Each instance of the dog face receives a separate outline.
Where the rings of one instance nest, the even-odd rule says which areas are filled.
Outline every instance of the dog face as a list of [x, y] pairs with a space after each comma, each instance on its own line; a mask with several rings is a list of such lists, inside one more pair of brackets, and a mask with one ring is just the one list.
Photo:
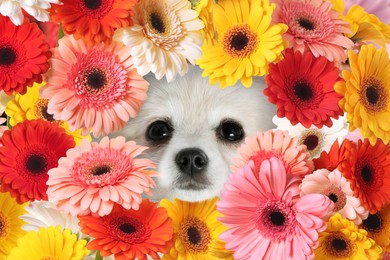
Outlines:
[[159, 177], [157, 179], [157, 187], [154, 191], [153, 199], [170, 198], [176, 197], [183, 200], [192, 201], [204, 200], [219, 195], [230, 171], [229, 166], [238, 146], [243, 143], [245, 137], [253, 135], [259, 130], [266, 130], [273, 127], [272, 117], [275, 113], [274, 107], [268, 102], [262, 93], [264, 82], [257, 81], [248, 89], [240, 85], [220, 90], [218, 86], [210, 87], [207, 78], [202, 78], [200, 69], [196, 67], [190, 67], [189, 72], [183, 77], [178, 78], [172, 83], [157, 80], [151, 76], [146, 78], [150, 83], [148, 98], [137, 117], [129, 121], [126, 127], [115, 135], [123, 135], [129, 140], [134, 140], [139, 144], [149, 147], [146, 156], [155, 162], [158, 166]]

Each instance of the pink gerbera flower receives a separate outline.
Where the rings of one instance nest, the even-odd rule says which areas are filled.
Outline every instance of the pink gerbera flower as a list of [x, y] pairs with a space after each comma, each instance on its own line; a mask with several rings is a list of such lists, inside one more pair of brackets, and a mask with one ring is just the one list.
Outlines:
[[340, 14], [332, 9], [332, 5], [330, 1], [316, 0], [272, 0], [277, 5], [273, 17], [275, 23], [284, 23], [288, 25], [289, 29], [283, 36], [289, 43], [289, 48], [293, 48], [294, 51], [299, 51], [303, 53], [306, 51], [311, 51], [315, 57], [324, 56], [329, 60], [338, 62], [346, 60], [347, 57], [344, 48], [349, 49], [353, 47], [354, 43], [342, 34], [351, 33], [348, 23], [339, 18]]
[[89, 48], [82, 40], [76, 40], [71, 36], [65, 36], [60, 40], [58, 48], [54, 49], [51, 68], [48, 73], [47, 84], [41, 90], [41, 98], [50, 99], [47, 112], [54, 115], [54, 119], [67, 121], [72, 132], [82, 127], [84, 136], [92, 129], [95, 136], [104, 135], [122, 128], [129, 119], [137, 115], [147, 96], [148, 83], [139, 75], [133, 65], [129, 47], [114, 42], [108, 45], [101, 43]]
[[322, 219], [333, 207], [332, 201], [322, 194], [311, 194], [299, 198], [299, 177], [287, 174], [283, 165], [276, 157], [269, 160], [265, 160], [261, 165], [260, 172], [256, 171], [253, 162], [240, 169], [236, 173], [229, 176], [229, 181], [225, 186], [226, 190], [221, 192], [222, 200], [217, 203], [217, 208], [224, 216], [219, 220], [230, 229], [220, 235], [221, 240], [226, 241], [226, 249], [234, 251], [234, 258], [239, 259], [313, 259], [313, 250], [318, 244], [318, 232], [326, 229], [326, 224]]
[[151, 188], [154, 188], [155, 184], [151, 177], [158, 174], [150, 169], [155, 168], [154, 163], [148, 159], [135, 159], [135, 157], [141, 154], [147, 147], [136, 145], [134, 141], [126, 142], [124, 137], [118, 137], [114, 139], [104, 138], [98, 143], [94, 142], [90, 143], [87, 139], [83, 139], [80, 146], [73, 149], [68, 150], [67, 157], [63, 157], [59, 161], [58, 167], [49, 171], [49, 179], [47, 183], [49, 187], [47, 192], [50, 199], [54, 199], [59, 209], [72, 215], [84, 215], [92, 213], [101, 216], [107, 215], [111, 212], [114, 205], [119, 204], [126, 209], [131, 209], [138, 210], [139, 205], [142, 201], [141, 194], [144, 192], [151, 195]]
[[270, 130], [266, 132], [258, 132], [255, 137], [246, 138], [245, 143], [238, 148], [238, 156], [232, 160], [234, 165], [230, 168], [234, 172], [239, 168], [247, 164], [250, 160], [254, 161], [256, 171], [257, 173], [260, 168], [261, 163], [265, 160], [274, 157], [278, 158], [283, 164], [287, 173], [303, 176], [313, 171], [314, 167], [313, 163], [309, 158], [310, 156], [305, 145], [298, 145], [298, 138], [291, 138], [287, 131], [276, 130], [275, 132]]
[[316, 193], [328, 196], [334, 203], [334, 208], [327, 216], [327, 218], [331, 217], [336, 212], [340, 213], [343, 217], [353, 221], [357, 225], [361, 224], [362, 220], [367, 218], [369, 213], [361, 204], [358, 198], [354, 197], [354, 192], [351, 190], [349, 181], [343, 177], [341, 173], [337, 169], [331, 172], [326, 169], [320, 169], [305, 177], [302, 181], [301, 187], [301, 195]]

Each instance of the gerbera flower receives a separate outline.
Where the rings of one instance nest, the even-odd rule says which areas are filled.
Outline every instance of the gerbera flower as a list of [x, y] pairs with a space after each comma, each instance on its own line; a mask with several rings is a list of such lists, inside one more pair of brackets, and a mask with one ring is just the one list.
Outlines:
[[371, 144], [374, 144], [379, 137], [386, 145], [390, 140], [390, 63], [389, 56], [384, 48], [376, 49], [374, 45], [363, 45], [360, 50], [358, 55], [351, 51], [348, 52], [349, 63], [352, 71], [345, 70], [341, 73], [346, 82], [340, 80], [335, 86], [335, 91], [344, 97], [339, 104], [342, 109], [346, 112], [350, 131], [360, 128], [362, 136], [369, 139]]
[[199, 14], [199, 18], [201, 19], [204, 24], [204, 29], [203, 27], [202, 32], [204, 40], [214, 42], [216, 39], [216, 34], [213, 15], [215, 3], [214, 0], [190, 0], [192, 8], [193, 9]]
[[68, 228], [63, 231], [58, 225], [57, 227], [40, 228], [38, 232], [32, 231], [28, 233], [17, 241], [17, 245], [11, 252], [7, 259], [11, 260], [30, 259], [67, 259], [82, 260], [85, 256], [89, 254], [89, 250], [85, 246], [87, 242], [86, 240], [77, 240], [76, 235], [72, 234]]
[[50, 17], [47, 11], [50, 7], [50, 3], [59, 3], [58, 0], [41, 0], [37, 1], [15, 0], [2, 0], [0, 3], [0, 13], [4, 16], [8, 16], [15, 25], [22, 25], [24, 20], [24, 16], [22, 10], [22, 9], [30, 15], [39, 21], [49, 21]]
[[96, 137], [102, 134], [106, 135], [123, 127], [130, 118], [137, 115], [147, 96], [148, 83], [139, 75], [133, 65], [129, 48], [119, 43], [103, 44], [98, 44], [89, 49], [81, 39], [77, 41], [71, 36], [66, 36], [59, 41], [59, 47], [53, 50], [52, 66], [47, 75], [47, 85], [41, 88], [41, 98], [49, 99], [47, 112], [53, 115], [54, 119], [66, 121], [71, 131], [82, 128], [82, 134], [87, 135], [93, 128], [93, 133]]
[[307, 128], [298, 123], [297, 125], [293, 126], [287, 118], [281, 118], [274, 116], [272, 121], [276, 125], [278, 130], [288, 131], [291, 137], [298, 137], [298, 145], [303, 144], [307, 146], [307, 150], [310, 154], [312, 159], [318, 156], [322, 151], [328, 151], [336, 139], [340, 141], [348, 134], [346, 118], [341, 116], [338, 120], [332, 119], [332, 127], [326, 127], [318, 128], [314, 126]]
[[0, 180], [1, 184], [0, 188], [0, 192], [9, 191], [12, 197], [15, 197], [18, 203], [37, 200], [47, 200], [48, 198], [46, 193], [47, 189], [46, 181], [48, 180], [48, 176], [47, 172], [51, 169], [57, 167], [59, 158], [65, 156], [67, 150], [74, 147], [75, 143], [72, 137], [66, 134], [65, 131], [56, 124], [39, 119], [39, 120], [26, 121], [17, 125], [10, 130], [5, 131], [1, 140], [2, 146], [0, 149]]
[[282, 36], [287, 30], [286, 24], [277, 24], [271, 25], [271, 18], [275, 5], [269, 5], [268, 1], [253, 0], [249, 1], [231, 0], [219, 1], [215, 6], [213, 16], [218, 37], [217, 43], [205, 42], [202, 48], [202, 56], [197, 62], [204, 71], [203, 76], [210, 76], [210, 83], [214, 85], [218, 81], [220, 87], [233, 86], [239, 79], [245, 87], [250, 87], [252, 83], [252, 76], [262, 76], [268, 72], [268, 63], [278, 61], [281, 57], [281, 53], [288, 43], [283, 40]]
[[134, 64], [141, 75], [145, 75], [151, 71], [154, 73], [156, 78], [160, 79], [165, 76], [168, 82], [173, 81], [178, 72], [182, 76], [187, 72], [188, 68], [187, 61], [193, 64], [201, 55], [201, 51], [200, 46], [202, 42], [201, 30], [204, 26], [196, 11], [191, 9], [191, 3], [187, 0], [179, 0], [175, 1], [167, 0], [140, 0], [134, 9], [134, 25], [130, 27], [118, 30], [114, 36], [115, 40], [122, 42], [130, 47], [134, 62]]
[[101, 0], [97, 1], [85, 0], [60, 0], [60, 4], [53, 4], [50, 10], [50, 15], [53, 21], [62, 24], [63, 31], [67, 34], [72, 34], [77, 39], [83, 38], [88, 45], [93, 45], [102, 42], [108, 44], [112, 41], [112, 37], [116, 29], [128, 26], [132, 24], [132, 9], [137, 2], [136, 0]]
[[219, 235], [227, 228], [220, 222], [216, 218], [222, 215], [216, 210], [216, 203], [219, 198], [214, 198], [207, 201], [195, 202], [194, 203], [182, 201], [175, 198], [174, 202], [164, 199], [160, 203], [161, 206], [166, 208], [169, 216], [173, 221], [173, 228], [175, 236], [174, 245], [163, 258], [168, 260], [179, 259], [233, 259], [232, 252], [225, 249], [225, 244], [219, 239]]
[[332, 9], [332, 5], [329, 1], [315, 0], [272, 0], [276, 5], [275, 13], [273, 17], [275, 22], [284, 23], [288, 25], [288, 30], [283, 36], [289, 43], [288, 47], [296, 51], [303, 53], [310, 51], [315, 57], [324, 56], [330, 61], [340, 62], [347, 59], [344, 49], [349, 49], [353, 47], [353, 42], [343, 35], [351, 32], [348, 23], [339, 18], [340, 14]]
[[388, 174], [390, 171], [390, 151], [389, 147], [379, 140], [377, 142], [373, 147], [366, 138], [363, 142], [358, 140], [358, 150], [356, 160], [351, 171], [347, 171], [343, 172], [344, 177], [348, 179], [351, 185], [351, 188], [354, 192], [354, 196], [358, 198], [363, 206], [370, 211], [371, 215], [375, 213], [390, 202], [390, 175]]
[[264, 92], [270, 102], [277, 105], [277, 117], [287, 117], [293, 126], [300, 122], [304, 127], [308, 128], [313, 125], [321, 129], [325, 125], [331, 128], [332, 124], [331, 117], [336, 119], [344, 114], [338, 103], [342, 97], [334, 91], [334, 86], [336, 82], [342, 80], [339, 76], [339, 70], [333, 63], [328, 61], [323, 57], [315, 58], [311, 52], [303, 54], [287, 49], [284, 55], [284, 59], [276, 64], [270, 64], [269, 74], [266, 78], [267, 87]]
[[151, 194], [151, 188], [154, 188], [155, 184], [151, 177], [156, 176], [156, 172], [149, 169], [155, 168], [154, 163], [148, 159], [141, 159], [135, 158], [143, 153], [148, 147], [136, 145], [134, 141], [126, 142], [124, 137], [121, 136], [110, 140], [106, 135], [99, 143], [94, 142], [90, 143], [84, 138], [79, 146], [69, 150], [66, 154], [67, 157], [61, 158], [58, 163], [58, 167], [49, 171], [49, 179], [47, 183], [49, 187], [47, 192], [49, 197], [55, 200], [55, 203], [59, 209], [72, 215], [86, 215], [91, 213], [101, 216], [109, 214], [112, 210], [115, 204], [120, 204], [123, 208], [138, 210], [140, 202], [142, 202], [141, 193]]
[[385, 23], [390, 24], [390, 18], [388, 14], [390, 13], [390, 2], [386, 0], [344, 0], [345, 6], [345, 10], [349, 10], [353, 5], [357, 5], [363, 7], [365, 11], [376, 16], [382, 21]]
[[0, 193], [0, 259], [5, 260], [7, 255], [9, 254], [12, 248], [16, 246], [17, 239], [25, 234], [26, 232], [22, 230], [22, 225], [26, 223], [18, 217], [25, 213], [24, 207], [25, 205], [20, 205], [16, 203], [15, 199], [11, 197], [9, 193]]
[[146, 199], [142, 201], [138, 210], [126, 209], [117, 204], [109, 215], [102, 217], [94, 217], [90, 215], [79, 217], [80, 221], [79, 224], [83, 233], [95, 238], [86, 245], [91, 250], [100, 250], [101, 256], [108, 256], [115, 253], [115, 259], [121, 260], [128, 259], [135, 259], [146, 260], [148, 255], [155, 259], [160, 259], [157, 252], [167, 253], [167, 249], [170, 245], [173, 234], [172, 222], [169, 218], [166, 210], [161, 207], [157, 208], [157, 203], [153, 203]]
[[314, 165], [316, 170], [321, 169], [326, 169], [330, 171], [337, 169], [342, 173], [347, 170], [350, 171], [356, 161], [357, 153], [356, 145], [351, 141], [346, 139], [342, 141], [341, 146], [337, 140], [333, 143], [329, 151], [323, 151], [318, 158], [313, 159]]
[[315, 249], [315, 256], [319, 259], [379, 259], [382, 252], [382, 248], [376, 244], [374, 240], [368, 237], [366, 231], [362, 229], [358, 229], [353, 222], [343, 218], [338, 212], [327, 221], [327, 229], [323, 232], [319, 233], [319, 245], [317, 249]]
[[331, 172], [325, 169], [317, 170], [311, 174], [305, 176], [300, 187], [301, 191], [301, 195], [316, 193], [323, 194], [333, 201], [334, 207], [332, 211], [327, 214], [327, 219], [336, 212], [340, 213], [343, 217], [353, 221], [357, 225], [361, 224], [362, 219], [366, 219], [369, 213], [360, 203], [359, 199], [354, 196], [354, 192], [351, 190], [349, 181], [345, 179], [337, 169]]
[[47, 121], [53, 122], [59, 124], [63, 128], [64, 128], [67, 134], [73, 136], [77, 146], [79, 145], [82, 139], [87, 137], [90, 142], [91, 138], [90, 135], [84, 136], [81, 133], [81, 129], [71, 132], [67, 123], [64, 121], [55, 120], [52, 115], [47, 112], [49, 100], [40, 98], [39, 93], [40, 87], [46, 83], [41, 84], [34, 84], [34, 86], [28, 89], [24, 95], [19, 94], [15, 94], [15, 98], [8, 102], [6, 109], [6, 113], [10, 118], [9, 122], [11, 126], [14, 126], [21, 122], [28, 120], [41, 119]]
[[73, 234], [80, 235], [80, 228], [78, 225], [78, 219], [77, 217], [65, 214], [57, 209], [54, 204], [54, 203], [46, 201], [34, 201], [25, 207], [26, 213], [18, 217], [27, 223], [21, 228], [26, 231], [38, 231], [41, 227], [48, 228], [51, 226], [55, 226], [59, 225], [62, 230], [66, 229], [70, 229]]
[[42, 74], [48, 70], [49, 66], [48, 60], [51, 55], [48, 44], [45, 41], [45, 35], [41, 32], [36, 24], [30, 23], [26, 20], [21, 26], [16, 26], [6, 17], [0, 15], [0, 91], [2, 90], [9, 95], [15, 91], [22, 94], [26, 92], [27, 86], [31, 86], [35, 82], [42, 83]]
[[255, 172], [259, 171], [261, 163], [265, 160], [274, 157], [278, 158], [284, 164], [286, 172], [291, 174], [303, 176], [309, 173], [311, 173], [314, 167], [312, 162], [309, 158], [309, 154], [306, 150], [306, 145], [298, 145], [298, 138], [291, 138], [287, 131], [277, 130], [274, 132], [271, 130], [264, 132], [259, 132], [254, 136], [250, 138], [246, 138], [245, 143], [240, 146], [237, 150], [238, 156], [233, 159], [231, 169], [234, 173], [239, 168], [247, 164], [250, 160], [254, 160]]
[[360, 227], [368, 232], [367, 236], [371, 238], [380, 246], [386, 251], [390, 251], [390, 206], [386, 206], [386, 207], [374, 214], [370, 214], [362, 223]]
[[224, 216], [218, 219], [230, 229], [220, 235], [220, 239], [226, 241], [226, 248], [234, 251], [234, 258], [239, 259], [306, 259], [313, 258], [313, 248], [317, 246], [318, 231], [323, 231], [326, 226], [322, 218], [333, 208], [333, 202], [325, 196], [320, 194], [310, 194], [299, 198], [299, 188], [300, 178], [286, 173], [283, 163], [276, 157], [269, 160], [265, 160], [261, 165], [260, 171], [256, 171], [253, 162], [240, 169], [235, 173], [230, 175], [224, 191], [221, 191], [222, 201], [217, 203], [217, 208]]

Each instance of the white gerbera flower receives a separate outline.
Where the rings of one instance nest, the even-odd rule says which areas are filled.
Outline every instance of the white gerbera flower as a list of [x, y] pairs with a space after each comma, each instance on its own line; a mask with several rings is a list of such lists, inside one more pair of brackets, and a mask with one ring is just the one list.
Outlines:
[[77, 217], [65, 214], [56, 209], [53, 203], [46, 201], [35, 201], [29, 204], [31, 205], [25, 207], [27, 214], [20, 216], [21, 219], [28, 223], [22, 227], [23, 230], [28, 231], [38, 231], [40, 227], [47, 227], [60, 225], [62, 229], [68, 228], [71, 229], [72, 233], [81, 235], [80, 227], [78, 225], [78, 219]]
[[300, 187], [301, 189], [301, 196], [315, 193], [322, 194], [329, 197], [334, 203], [334, 207], [332, 211], [328, 213], [327, 218], [331, 217], [334, 213], [339, 212], [343, 217], [353, 221], [357, 225], [361, 224], [362, 220], [367, 218], [369, 213], [361, 204], [358, 198], [353, 196], [353, 191], [351, 190], [349, 181], [345, 178], [342, 175], [337, 169], [331, 172], [326, 169], [322, 169], [315, 171], [311, 174], [305, 176]]
[[307, 128], [299, 124], [293, 126], [288, 119], [275, 116], [273, 118], [273, 122], [277, 127], [278, 130], [287, 130], [291, 137], [298, 137], [299, 139], [298, 144], [304, 144], [307, 146], [307, 150], [310, 154], [311, 158], [315, 158], [319, 156], [322, 151], [328, 151], [333, 143], [337, 139], [341, 142], [348, 133], [348, 127], [347, 122], [345, 117], [340, 117], [338, 120], [332, 119], [333, 124], [331, 128], [325, 126], [318, 128], [314, 126]]
[[187, 0], [140, 0], [134, 8], [133, 26], [116, 30], [114, 37], [115, 40], [123, 42], [126, 45], [131, 46], [131, 55], [133, 56], [134, 64], [140, 74], [145, 75], [151, 71], [154, 73], [156, 78], [160, 79], [165, 76], [168, 82], [173, 81], [177, 74], [184, 75], [188, 69], [187, 61], [195, 65], [195, 60], [201, 57], [201, 51], [202, 39], [201, 30], [204, 26], [203, 22], [200, 20], [196, 11], [191, 9], [191, 3]]
[[22, 11], [22, 9], [39, 21], [44, 22], [49, 21], [50, 16], [47, 11], [51, 6], [50, 3], [54, 3], [58, 4], [60, 2], [57, 0], [0, 0], [0, 13], [4, 16], [8, 16], [15, 25], [20, 25], [24, 22], [24, 17]]

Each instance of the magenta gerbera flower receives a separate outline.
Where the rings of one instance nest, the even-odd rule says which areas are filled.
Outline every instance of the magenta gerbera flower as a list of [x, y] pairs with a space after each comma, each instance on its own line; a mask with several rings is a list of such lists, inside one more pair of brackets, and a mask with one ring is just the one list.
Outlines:
[[101, 43], [89, 48], [83, 40], [76, 40], [71, 36], [66, 36], [60, 40], [58, 48], [54, 49], [51, 64], [47, 79], [47, 85], [41, 89], [41, 97], [49, 100], [47, 113], [53, 114], [55, 119], [67, 121], [71, 131], [82, 128], [84, 136], [92, 129], [95, 136], [116, 131], [123, 127], [130, 118], [137, 115], [147, 96], [148, 83], [139, 75], [134, 67], [129, 48], [119, 43], [105, 44]]
[[353, 47], [354, 43], [342, 34], [351, 33], [348, 23], [340, 19], [340, 14], [332, 9], [332, 5], [330, 1], [316, 0], [271, 0], [277, 5], [273, 16], [274, 22], [287, 24], [289, 29], [283, 36], [289, 43], [288, 47], [296, 51], [303, 53], [307, 51], [311, 51], [315, 57], [324, 56], [329, 60], [338, 62], [346, 60], [347, 56], [344, 49], [349, 49]]
[[332, 201], [322, 194], [310, 194], [299, 198], [299, 188], [300, 178], [286, 173], [283, 163], [275, 157], [262, 162], [259, 173], [255, 171], [253, 161], [229, 176], [229, 181], [225, 186], [225, 191], [221, 192], [222, 200], [217, 203], [217, 208], [224, 216], [219, 220], [230, 229], [220, 235], [221, 240], [226, 241], [226, 249], [234, 251], [234, 258], [239, 259], [313, 259], [313, 250], [318, 244], [318, 232], [326, 229], [326, 224], [322, 219], [333, 207]]
[[131, 209], [138, 210], [139, 206], [142, 201], [141, 193], [145, 193], [151, 195], [151, 189], [154, 188], [155, 184], [151, 177], [156, 176], [156, 172], [152, 170], [155, 166], [154, 162], [144, 158], [142, 159], [134, 158], [143, 153], [147, 147], [136, 145], [134, 141], [126, 142], [124, 137], [119, 137], [112, 139], [105, 137], [98, 143], [94, 142], [90, 143], [87, 139], [83, 139], [80, 146], [71, 149], [66, 153], [67, 157], [62, 157], [58, 163], [58, 167], [49, 171], [49, 179], [47, 183], [49, 187], [47, 192], [50, 199], [54, 199], [59, 209], [72, 215], [86, 215], [91, 213], [95, 215], [104, 216], [109, 214], [112, 210], [115, 204], [119, 204], [126, 209]]

